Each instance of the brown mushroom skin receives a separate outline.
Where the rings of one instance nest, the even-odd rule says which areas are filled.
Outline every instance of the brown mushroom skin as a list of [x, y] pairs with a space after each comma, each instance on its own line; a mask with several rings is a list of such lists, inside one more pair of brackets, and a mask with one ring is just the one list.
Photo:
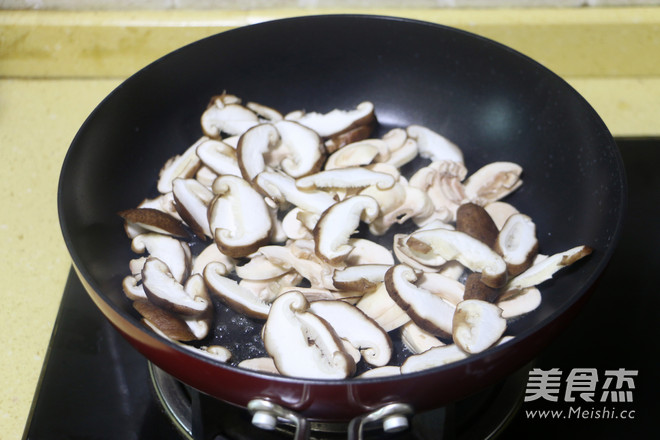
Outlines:
[[[133, 302], [133, 308], [146, 320], [168, 337], [174, 340], [184, 342], [189, 341], [193, 341], [197, 339], [183, 319], [153, 304], [147, 300], [139, 300]], [[149, 323], [142, 322], [150, 329]]]
[[456, 217], [456, 229], [469, 235], [479, 240], [493, 248], [498, 237], [499, 231], [495, 223], [486, 210], [481, 206], [471, 202], [462, 204], [457, 210]]
[[384, 282], [387, 292], [392, 299], [410, 318], [415, 324], [425, 331], [442, 339], [451, 340], [452, 337], [450, 329], [440, 329], [435, 323], [431, 322], [426, 318], [422, 316], [404, 299], [400, 296], [394, 277], [398, 266], [405, 266], [403, 265], [394, 265], [385, 273]]
[[373, 119], [366, 121], [363, 125], [359, 125], [355, 127], [332, 136], [325, 142], [325, 146], [328, 153], [331, 153], [351, 143], [357, 142], [368, 138], [374, 130], [376, 125], [376, 120], [375, 117]]
[[464, 299], [478, 299], [492, 303], [496, 303], [499, 299], [501, 294], [501, 289], [498, 289], [488, 286], [481, 281], [481, 275], [478, 273], [472, 273], [467, 276], [465, 284]]
[[133, 208], [118, 212], [118, 215], [123, 218], [126, 222], [137, 224], [151, 230], [159, 230], [176, 237], [189, 238], [190, 234], [186, 229], [183, 223], [171, 215], [157, 209], [151, 208]]

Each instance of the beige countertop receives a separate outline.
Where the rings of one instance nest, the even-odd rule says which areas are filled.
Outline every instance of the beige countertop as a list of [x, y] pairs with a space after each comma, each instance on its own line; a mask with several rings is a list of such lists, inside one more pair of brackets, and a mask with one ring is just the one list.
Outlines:
[[[3, 392], [0, 396], [0, 431], [2, 438], [21, 438], [47, 349], [70, 263], [59, 229], [56, 202], [57, 183], [61, 164], [72, 138], [88, 114], [124, 78], [165, 53], [184, 44], [227, 29], [279, 17], [339, 11], [279, 10], [220, 12], [216, 11], [58, 12], [0, 12], [0, 150], [2, 157], [0, 236], [4, 307], [0, 307], [0, 325], [5, 336], [0, 349], [0, 370]], [[357, 11], [418, 18], [466, 29], [511, 46], [548, 66], [575, 87], [593, 105], [616, 137], [660, 136], [660, 8], [583, 8], [570, 10], [379, 10]]]

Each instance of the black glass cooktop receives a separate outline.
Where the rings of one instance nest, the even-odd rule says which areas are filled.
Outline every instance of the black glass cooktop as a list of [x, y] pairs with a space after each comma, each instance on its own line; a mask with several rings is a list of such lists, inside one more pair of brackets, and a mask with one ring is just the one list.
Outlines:
[[[481, 438], [496, 434], [500, 438], [526, 438], [532, 436], [536, 439], [583, 438], [656, 438], [660, 432], [655, 418], [659, 408], [657, 394], [660, 390], [656, 360], [660, 337], [659, 317], [660, 293], [656, 279], [660, 266], [660, 230], [658, 223], [660, 216], [660, 174], [656, 171], [660, 160], [660, 140], [618, 140], [626, 168], [629, 184], [628, 214], [620, 244], [589, 300], [574, 322], [528, 368], [531, 372], [523, 371], [523, 385], [514, 386], [515, 399], [503, 399], [501, 390], [511, 389], [511, 381], [498, 385], [484, 396], [493, 402], [485, 413], [492, 414], [502, 400], [513, 407], [515, 416], [507, 420], [503, 429], [476, 430], [480, 418], [474, 416], [459, 429], [425, 428], [424, 432], [409, 432], [405, 438]], [[72, 272], [67, 282], [49, 349], [23, 439], [37, 440], [66, 439], [182, 439], [181, 431], [173, 426], [153, 392], [147, 361], [126, 343], [95, 307]], [[461, 410], [459, 405], [441, 413], [443, 420]], [[245, 435], [240, 438], [267, 438], [263, 436]]]

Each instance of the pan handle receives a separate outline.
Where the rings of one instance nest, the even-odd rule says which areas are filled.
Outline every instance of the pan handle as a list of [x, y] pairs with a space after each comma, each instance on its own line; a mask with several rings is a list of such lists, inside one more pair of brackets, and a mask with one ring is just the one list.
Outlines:
[[393, 433], [407, 430], [409, 425], [408, 416], [413, 414], [413, 409], [410, 405], [402, 403], [391, 403], [371, 412], [357, 417], [351, 420], [348, 429], [348, 440], [362, 440], [364, 426], [370, 423], [374, 423], [378, 422], [382, 423], [382, 430], [388, 433]]
[[306, 440], [310, 438], [311, 430], [311, 426], [308, 420], [300, 415], [279, 405], [265, 399], [253, 399], [248, 403], [247, 408], [252, 414], [252, 424], [262, 429], [269, 430], [275, 429], [279, 418], [295, 425], [294, 440]]
[[[311, 423], [304, 417], [297, 413], [287, 409], [266, 399], [253, 399], [248, 403], [247, 408], [252, 414], [252, 422], [255, 426], [267, 430], [274, 430], [279, 418], [295, 425], [294, 440], [308, 440], [311, 433]], [[369, 413], [356, 417], [349, 422], [347, 440], [362, 440], [364, 426], [371, 423], [382, 423], [382, 430], [389, 433], [399, 432], [408, 428], [408, 416], [413, 414], [413, 409], [410, 405], [401, 403], [391, 403]]]

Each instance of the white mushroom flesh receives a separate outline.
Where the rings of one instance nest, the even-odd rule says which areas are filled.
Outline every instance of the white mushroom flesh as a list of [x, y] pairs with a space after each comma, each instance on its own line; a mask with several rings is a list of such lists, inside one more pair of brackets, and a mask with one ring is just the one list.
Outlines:
[[355, 364], [353, 358], [345, 352], [341, 342], [336, 334], [326, 322], [308, 311], [309, 304], [301, 292], [291, 291], [282, 295], [272, 303], [271, 311], [264, 326], [263, 335], [264, 344], [278, 371], [284, 375], [304, 378], [325, 379], [343, 379], [353, 374], [355, 370]]

